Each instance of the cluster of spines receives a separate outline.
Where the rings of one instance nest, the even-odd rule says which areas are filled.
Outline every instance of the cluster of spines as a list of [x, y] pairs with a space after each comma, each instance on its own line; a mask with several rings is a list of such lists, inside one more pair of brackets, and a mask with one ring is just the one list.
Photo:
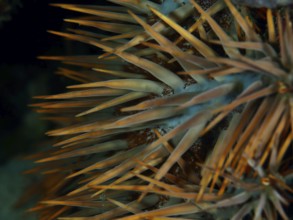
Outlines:
[[[70, 92], [42, 97], [49, 102], [37, 104], [41, 112], [56, 114], [51, 119], [68, 124], [68, 126], [48, 132], [50, 136], [65, 137], [55, 144], [53, 150], [39, 156], [37, 162], [45, 164], [36, 169], [45, 172], [46, 192], [39, 205], [31, 210], [40, 210], [40, 219], [142, 219], [195, 219], [205, 212], [210, 213], [214, 219], [241, 219], [248, 215], [253, 219], [288, 219], [282, 206], [288, 204], [285, 194], [293, 191], [288, 184], [292, 171], [286, 160], [291, 161], [290, 153], [293, 135], [293, 97], [292, 92], [293, 34], [289, 11], [281, 15], [281, 10], [266, 9], [265, 19], [267, 40], [255, 31], [246, 8], [244, 17], [229, 0], [217, 1], [204, 11], [195, 0], [181, 6], [168, 15], [161, 14], [159, 5], [151, 1], [115, 0], [109, 2], [123, 6], [100, 6], [57, 4], [56, 6], [91, 15], [76, 19], [66, 19], [66, 21], [103, 30], [112, 34], [104, 35], [82, 29], [72, 30], [68, 33], [49, 31], [57, 35], [98, 47], [105, 52], [101, 55], [63, 57], [59, 56], [42, 58], [62, 61], [65, 65], [74, 65], [77, 69], [63, 68], [58, 72], [82, 83], [69, 87]], [[200, 148], [208, 152], [208, 157], [193, 161], [194, 167], [201, 167], [200, 174], [187, 171], [193, 169], [183, 156], [203, 138], [212, 138], [210, 147], [203, 144]], [[224, 9], [232, 19], [235, 28], [223, 29], [213, 17]], [[219, 134], [210, 136], [210, 132], [225, 122]], [[198, 16], [193, 22], [184, 28], [185, 20]], [[181, 170], [180, 175], [171, 171], [175, 165]], [[148, 20], [150, 16], [157, 21], [149, 25]], [[188, 44], [189, 50], [181, 49], [181, 44]]]

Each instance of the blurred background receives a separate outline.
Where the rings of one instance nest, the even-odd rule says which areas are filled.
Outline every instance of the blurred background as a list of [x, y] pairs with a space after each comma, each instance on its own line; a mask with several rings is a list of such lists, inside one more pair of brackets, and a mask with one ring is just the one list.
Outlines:
[[[17, 206], [19, 198], [27, 188], [37, 177], [26, 175], [22, 175], [22, 172], [33, 166], [33, 162], [24, 159], [26, 156], [40, 150], [48, 145], [47, 140], [44, 134], [51, 126], [48, 122], [41, 120], [41, 116], [33, 112], [28, 105], [35, 102], [32, 96], [52, 94], [64, 91], [64, 86], [69, 83], [67, 79], [54, 74], [57, 68], [58, 63], [48, 61], [38, 60], [36, 56], [45, 55], [65, 55], [70, 53], [72, 45], [59, 37], [47, 33], [47, 30], [65, 30], [63, 18], [68, 17], [75, 14], [48, 5], [51, 3], [81, 3], [85, 4], [91, 1], [77, 0], [73, 0], [64, 2], [51, 0], [0, 0], [0, 115], [0, 199], [1, 203], [0, 210], [0, 220], [22, 220], [34, 219], [33, 215], [24, 214], [24, 210], [32, 206], [32, 204], [25, 204]], [[83, 50], [84, 45], [78, 44], [78, 46], [74, 45], [74, 51]]]

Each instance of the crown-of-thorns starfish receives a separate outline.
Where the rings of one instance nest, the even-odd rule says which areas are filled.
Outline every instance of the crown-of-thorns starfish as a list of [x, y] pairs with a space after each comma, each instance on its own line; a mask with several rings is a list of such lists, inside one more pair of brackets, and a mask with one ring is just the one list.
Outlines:
[[256, 219], [289, 219], [284, 208], [291, 198], [285, 195], [292, 192], [292, 164], [293, 109], [293, 32], [289, 9], [254, 9], [233, 5], [230, 0], [190, 1], [179, 1], [174, 5], [165, 1], [161, 6], [160, 1], [136, 0], [110, 0], [110, 6], [62, 4], [52, 5], [81, 13], [82, 17], [64, 20], [78, 25], [78, 29], [70, 29], [66, 32], [49, 31], [54, 34], [91, 45], [98, 49], [96, 54], [88, 55], [39, 57], [45, 59], [61, 61], [65, 65], [57, 72], [80, 83], [69, 87], [69, 91], [61, 94], [38, 97], [47, 101], [35, 105], [39, 112], [48, 114], [47, 118], [61, 124], [61, 128], [46, 133], [58, 139], [51, 151], [35, 155], [40, 166], [32, 170], [44, 173], [42, 200], [32, 210], [38, 212], [41, 219], [83, 220], [114, 219], [128, 220], [141, 219], [164, 220], [179, 219]]

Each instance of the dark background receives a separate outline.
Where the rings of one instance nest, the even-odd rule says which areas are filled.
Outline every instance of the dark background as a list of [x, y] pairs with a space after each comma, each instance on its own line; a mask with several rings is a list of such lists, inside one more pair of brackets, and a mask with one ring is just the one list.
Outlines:
[[[54, 74], [58, 67], [58, 63], [50, 61], [38, 60], [36, 56], [51, 55], [71, 55], [80, 51], [85, 52], [88, 48], [84, 44], [69, 41], [53, 35], [47, 32], [47, 30], [53, 30], [62, 31], [74, 24], [63, 23], [63, 19], [79, 16], [81, 14], [54, 7], [49, 5], [50, 3], [93, 4], [93, 0], [72, 0], [68, 1], [54, 0], [17, 0], [21, 3], [14, 8], [10, 14], [11, 19], [1, 23], [1, 3], [0, 6], [0, 72], [1, 75], [0, 82], [0, 165], [5, 163], [9, 158], [28, 153], [35, 149], [36, 147], [44, 137], [44, 133], [48, 128], [48, 124], [40, 121], [40, 116], [34, 113], [28, 105], [36, 101], [32, 99], [32, 96], [54, 94], [63, 91], [66, 84], [70, 83], [70, 81]], [[106, 0], [98, 1], [99, 5], [108, 3]], [[0, 0], [1, 1], [11, 2], [14, 0]]]
[[32, 96], [41, 95], [61, 91], [62, 86], [64, 79], [57, 77], [54, 73], [57, 67], [55, 63], [39, 60], [36, 57], [40, 55], [45, 55], [62, 54], [64, 50], [63, 44], [63, 40], [51, 35], [45, 31], [48, 29], [59, 30], [62, 28], [62, 19], [64, 11], [60, 9], [49, 6], [49, 0], [23, 0], [20, 6], [16, 6], [10, 14], [11, 20], [5, 21], [1, 23], [0, 32], [0, 118], [0, 165], [5, 163], [13, 157], [25, 154], [34, 149], [39, 141], [43, 140], [43, 133], [48, 125], [44, 122], [39, 121], [38, 116], [27, 105], [33, 102]]
[[[72, 45], [72, 42], [66, 43], [64, 39], [46, 32], [52, 30], [62, 31], [71, 24], [63, 24], [63, 18], [73, 17], [80, 14], [68, 11], [55, 7], [49, 6], [50, 3], [79, 3], [86, 4], [93, 1], [79, 0], [72, 0], [63, 2], [54, 0], [20, 0], [20, 5], [15, 6], [10, 14], [11, 19], [1, 23], [1, 3], [0, 7], [0, 88], [0, 165], [6, 163], [10, 158], [28, 153], [37, 147], [44, 137], [44, 133], [48, 127], [48, 123], [39, 120], [40, 116], [34, 113], [28, 105], [35, 102], [32, 96], [52, 94], [62, 92], [65, 85], [70, 81], [54, 74], [59, 64], [51, 61], [38, 60], [36, 56], [47, 55], [69, 55], [72, 51], [77, 54], [80, 51], [84, 51], [82, 47], [87, 47], [84, 45]], [[11, 0], [0, 0], [1, 1], [11, 2]], [[74, 49], [70, 49], [71, 45]], [[104, 5], [107, 2], [103, 1]]]
[[[32, 206], [32, 204], [24, 204], [24, 206], [15, 208], [15, 204], [18, 202], [20, 197], [30, 184], [34, 182], [36, 177], [22, 175], [22, 172], [33, 166], [33, 162], [23, 159], [28, 155], [41, 150], [48, 146], [47, 139], [44, 133], [50, 128], [51, 124], [41, 119], [41, 116], [34, 112], [28, 105], [37, 101], [31, 97], [35, 96], [53, 94], [64, 91], [64, 86], [73, 82], [53, 73], [57, 70], [59, 64], [57, 62], [38, 60], [36, 56], [53, 55], [61, 55], [78, 54], [85, 51], [85, 45], [68, 42], [61, 38], [48, 33], [47, 30], [51, 30], [64, 31], [70, 24], [63, 24], [63, 19], [80, 15], [80, 14], [49, 6], [50, 3], [79, 3], [86, 4], [94, 1], [78, 0], [63, 1], [49, 0], [19, 0], [19, 4], [13, 4], [18, 0], [0, 0], [0, 199], [1, 203], [0, 210], [0, 220], [24, 220], [33, 219], [33, 215], [24, 215], [24, 210]], [[106, 4], [106, 0], [97, 2], [102, 3]], [[11, 10], [7, 11], [8, 6]]]

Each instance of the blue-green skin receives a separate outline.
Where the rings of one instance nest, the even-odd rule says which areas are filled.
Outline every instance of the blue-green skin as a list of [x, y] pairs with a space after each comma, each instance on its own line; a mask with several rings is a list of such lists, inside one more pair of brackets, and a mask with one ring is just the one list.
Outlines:
[[161, 6], [161, 12], [165, 14], [168, 14], [173, 11], [177, 8], [189, 2], [189, 0], [164, 0]]

